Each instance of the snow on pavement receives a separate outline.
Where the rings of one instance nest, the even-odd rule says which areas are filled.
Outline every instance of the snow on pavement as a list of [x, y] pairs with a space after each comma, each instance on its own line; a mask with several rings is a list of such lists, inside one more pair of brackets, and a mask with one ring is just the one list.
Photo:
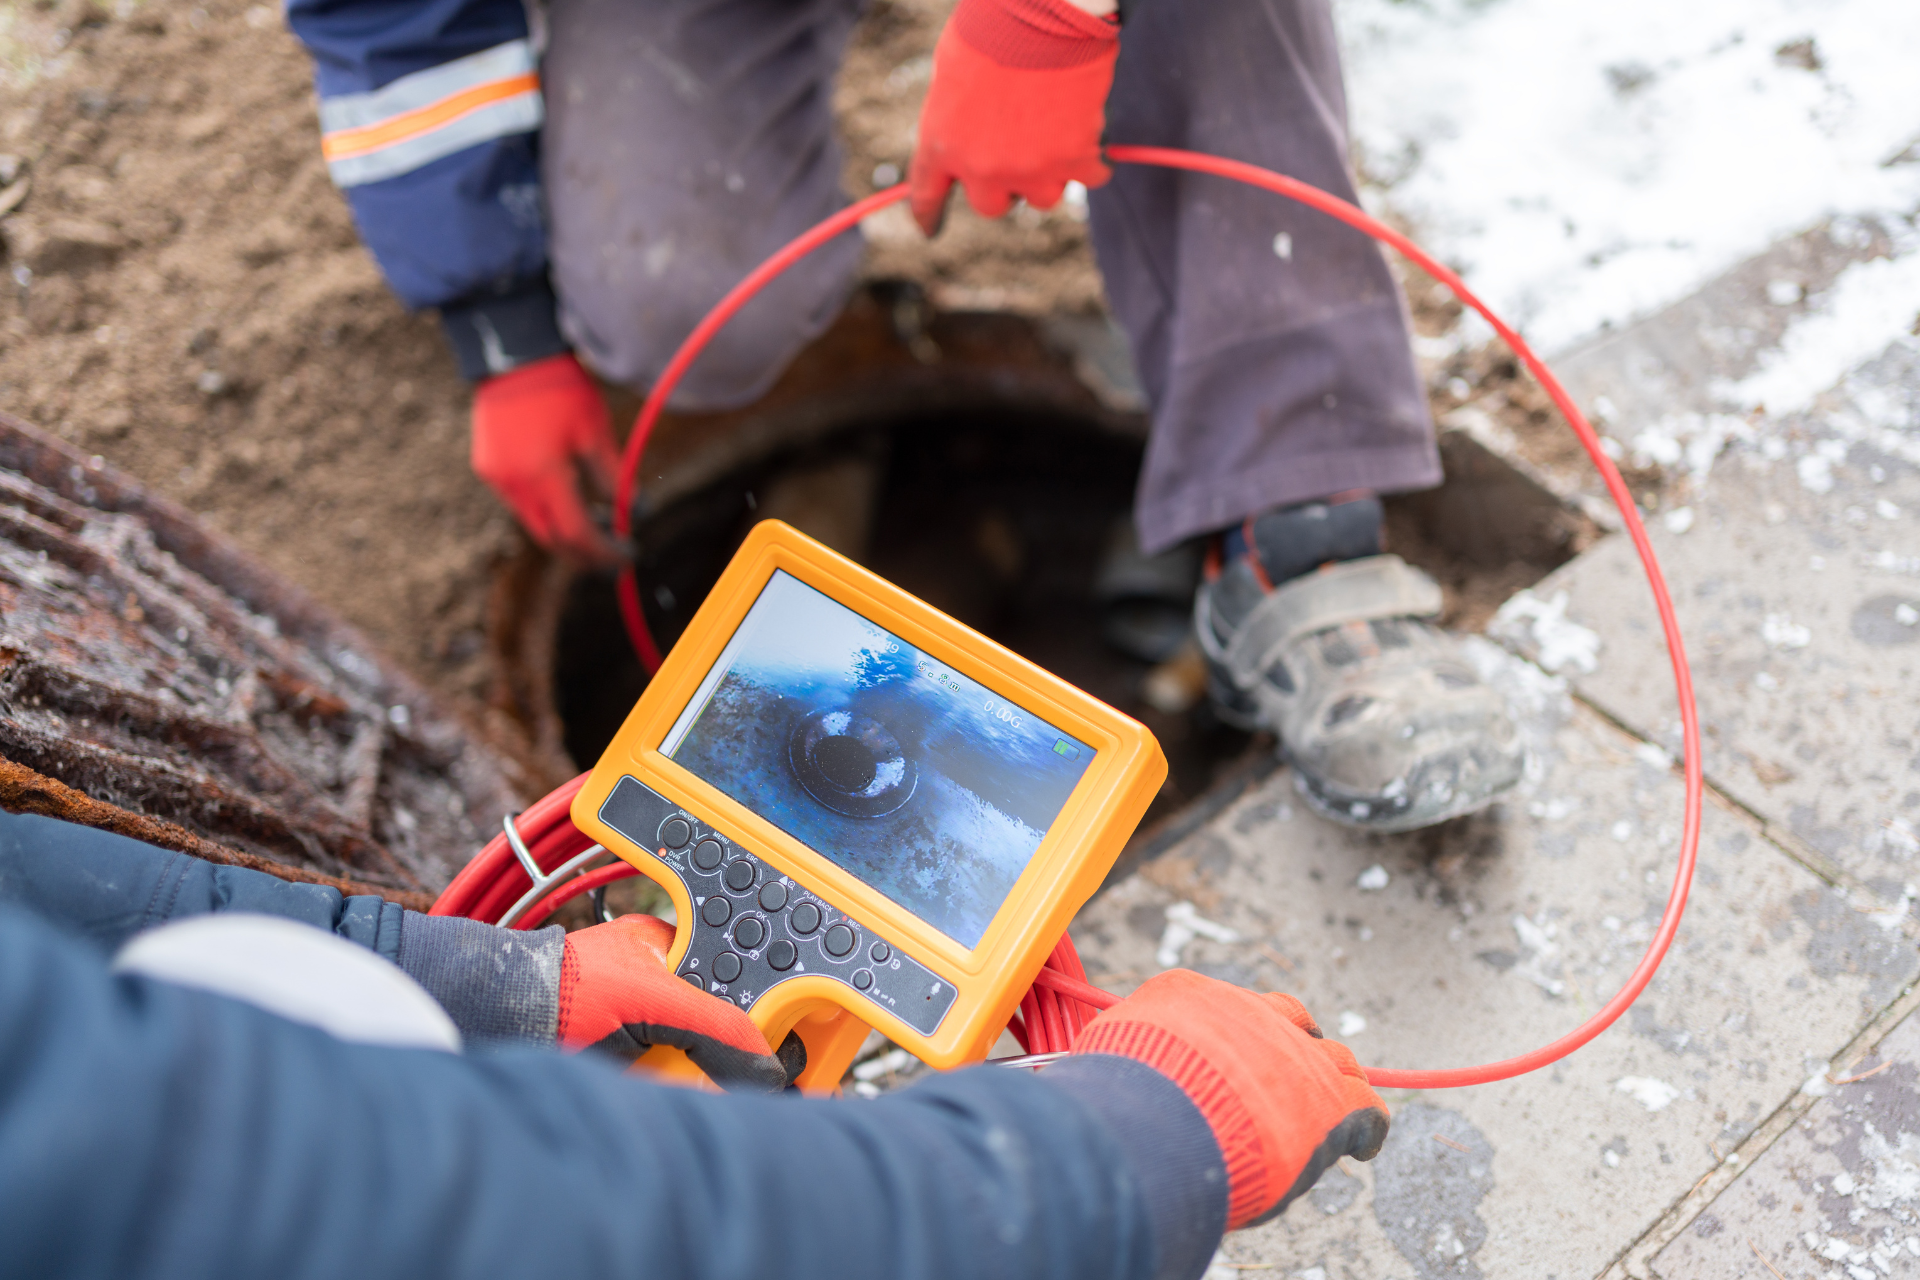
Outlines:
[[1833, 215], [1911, 214], [1920, 201], [1920, 111], [1912, 52], [1920, 46], [1920, 4], [1897, 0], [1624, 0], [1605, 6], [1568, 5], [1562, 0], [1336, 0], [1358, 157], [1379, 201], [1410, 218], [1424, 244], [1457, 266], [1492, 305], [1548, 351], [1668, 304], [1773, 242]]

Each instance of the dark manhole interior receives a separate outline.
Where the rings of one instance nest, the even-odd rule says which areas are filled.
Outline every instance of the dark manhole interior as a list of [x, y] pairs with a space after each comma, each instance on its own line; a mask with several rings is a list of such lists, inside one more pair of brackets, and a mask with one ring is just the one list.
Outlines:
[[[939, 410], [854, 424], [805, 446], [749, 463], [641, 521], [640, 585], [650, 624], [664, 648], [676, 638], [753, 523], [774, 514], [817, 534], [880, 575], [1148, 725], [1170, 759], [1169, 777], [1142, 830], [1206, 793], [1237, 762], [1272, 746], [1215, 720], [1204, 699], [1185, 712], [1162, 712], [1144, 701], [1140, 687], [1153, 664], [1123, 654], [1104, 641], [1094, 583], [1110, 538], [1129, 515], [1144, 443], [1085, 416], [1014, 402], [990, 412]], [[1387, 538], [1391, 549], [1438, 576], [1448, 593], [1450, 624], [1478, 628], [1503, 599], [1561, 565], [1597, 535], [1590, 523], [1460, 432], [1440, 440], [1448, 479], [1438, 490], [1388, 500]], [[555, 638], [554, 695], [568, 753], [583, 767], [596, 761], [644, 687], [644, 677], [620, 627], [611, 578], [581, 575], [570, 586]]]

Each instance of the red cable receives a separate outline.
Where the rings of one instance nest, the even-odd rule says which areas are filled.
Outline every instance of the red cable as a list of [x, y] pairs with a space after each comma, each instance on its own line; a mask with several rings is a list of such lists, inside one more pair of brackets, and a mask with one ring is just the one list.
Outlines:
[[638, 869], [624, 862], [615, 862], [580, 875], [554, 890], [529, 908], [511, 927], [520, 930], [529, 930], [537, 927], [560, 906], [575, 897], [595, 890], [617, 881], [639, 875]]
[[[1402, 235], [1351, 204], [1300, 181], [1251, 164], [1170, 148], [1117, 145], [1106, 150], [1109, 160], [1181, 170], [1242, 182], [1291, 198], [1366, 233], [1413, 260], [1486, 320], [1550, 395], [1596, 467], [1642, 563], [1657, 608], [1672, 667], [1683, 732], [1685, 810], [1678, 866], [1662, 920], [1643, 958], [1620, 990], [1601, 1010], [1569, 1034], [1531, 1053], [1478, 1067], [1427, 1071], [1368, 1068], [1368, 1078], [1377, 1087], [1411, 1089], [1451, 1088], [1506, 1079], [1543, 1067], [1578, 1049], [1612, 1024], [1644, 990], [1668, 952], [1684, 912], [1697, 857], [1703, 789], [1698, 722], [1689, 670], [1672, 601], [1630, 491], [1570, 396], [1526, 342], [1474, 295], [1461, 278]], [[623, 452], [614, 510], [615, 532], [629, 536], [634, 492], [642, 452], [665, 405], [685, 373], [718, 330], [771, 281], [812, 250], [854, 227], [862, 219], [906, 197], [903, 183], [848, 206], [789, 243], [735, 286], [689, 335], [652, 388]], [[1059, 1048], [1082, 1019], [1081, 1006], [1108, 1007], [1118, 999], [1086, 983], [1070, 941], [1064, 937], [1022, 1002], [1018, 1035], [1036, 1052]], [[622, 573], [618, 588], [622, 618], [640, 660], [651, 674], [661, 658], [645, 622], [634, 570]], [[513, 860], [502, 836], [474, 860], [498, 867], [500, 853]], [[473, 864], [449, 888], [477, 898]], [[527, 880], [517, 867], [506, 868], [505, 880]], [[507, 894], [496, 889], [489, 903]]]
[[[684, 374], [715, 334], [769, 283], [815, 249], [856, 226], [859, 221], [904, 197], [907, 189], [903, 183], [848, 206], [790, 242], [736, 285], [691, 332], [653, 385], [624, 448], [615, 492], [613, 525], [617, 540], [630, 536], [633, 496], [642, 452], [666, 404]], [[641, 663], [649, 675], [657, 671], [662, 659], [645, 622], [635, 570], [630, 566], [619, 576], [617, 590], [622, 620]]]

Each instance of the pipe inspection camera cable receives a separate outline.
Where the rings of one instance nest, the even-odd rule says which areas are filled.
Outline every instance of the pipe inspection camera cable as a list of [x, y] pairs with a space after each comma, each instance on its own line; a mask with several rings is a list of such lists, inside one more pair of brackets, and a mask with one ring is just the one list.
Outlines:
[[[1681, 923], [1696, 863], [1702, 816], [1703, 784], [1699, 727], [1690, 673], [1672, 601], [1631, 492], [1572, 398], [1527, 343], [1469, 289], [1461, 278], [1405, 237], [1354, 205], [1297, 180], [1252, 164], [1173, 148], [1113, 145], [1104, 152], [1109, 161], [1160, 167], [1238, 181], [1295, 200], [1384, 242], [1421, 267], [1488, 322], [1551, 397], [1600, 474], [1645, 572], [1670, 658], [1683, 737], [1684, 821], [1675, 877], [1657, 930], [1627, 982], [1599, 1011], [1571, 1032], [1529, 1053], [1484, 1065], [1440, 1070], [1365, 1069], [1375, 1088], [1415, 1090], [1445, 1089], [1509, 1079], [1544, 1067], [1573, 1053], [1613, 1024], [1646, 988], [1666, 956]], [[532, 805], [476, 856], [433, 905], [433, 914], [456, 914], [523, 929], [540, 924], [561, 903], [638, 873], [623, 861], [575, 875], [605, 851], [571, 825], [568, 809], [586, 774]], [[613, 511], [615, 535], [629, 537], [639, 464], [650, 436], [679, 381], [719, 330], [761, 290], [806, 255], [909, 194], [904, 182], [853, 203], [791, 241], [734, 287], [686, 338], [650, 391], [623, 452]], [[1120, 997], [1089, 984], [1069, 936], [1063, 935], [1007, 1028], [1031, 1055], [1061, 1053], [1093, 1012], [1118, 1004]], [[662, 659], [644, 620], [635, 570], [628, 566], [617, 582], [622, 620], [647, 672], [657, 671]]]

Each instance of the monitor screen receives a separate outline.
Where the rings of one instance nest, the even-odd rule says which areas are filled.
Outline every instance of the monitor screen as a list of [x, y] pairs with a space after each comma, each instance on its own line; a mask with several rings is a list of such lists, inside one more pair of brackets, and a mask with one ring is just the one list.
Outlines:
[[785, 572], [776, 571], [664, 740], [663, 754], [967, 947], [974, 948], [1095, 755], [1094, 750]]

